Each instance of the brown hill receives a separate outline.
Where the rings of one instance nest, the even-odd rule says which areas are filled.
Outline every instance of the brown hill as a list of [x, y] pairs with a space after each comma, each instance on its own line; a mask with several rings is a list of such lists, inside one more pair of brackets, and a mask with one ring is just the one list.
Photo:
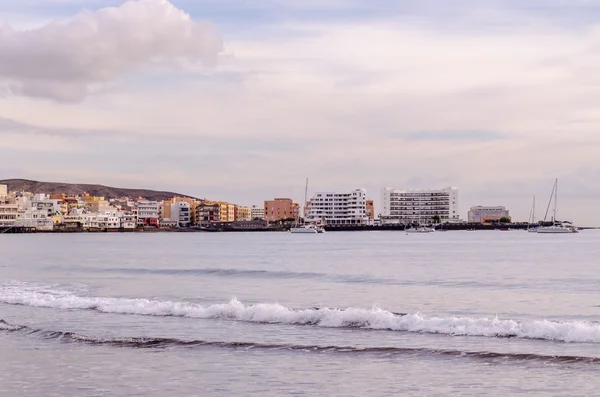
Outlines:
[[8, 191], [23, 191], [35, 193], [42, 193], [53, 194], [51, 193], [65, 194], [71, 196], [87, 193], [94, 196], [102, 196], [108, 198], [132, 197], [131, 198], [143, 197], [149, 200], [164, 200], [175, 196], [192, 197], [187, 195], [183, 195], [178, 193], [165, 191], [159, 191], [144, 189], [116, 188], [102, 185], [88, 184], [77, 184], [49, 182], [44, 182], [22, 179], [8, 179], [4, 180], [0, 180], [0, 184], [4, 184], [8, 186]]

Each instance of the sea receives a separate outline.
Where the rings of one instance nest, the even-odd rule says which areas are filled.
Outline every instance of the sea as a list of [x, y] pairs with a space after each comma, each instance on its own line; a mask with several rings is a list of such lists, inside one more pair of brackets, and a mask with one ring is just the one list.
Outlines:
[[399, 231], [333, 232], [322, 234], [256, 233], [111, 233], [0, 235], [0, 396], [545, 396], [599, 396], [600, 392], [600, 231], [586, 230], [578, 234], [540, 235], [523, 231], [465, 231], [409, 234]]

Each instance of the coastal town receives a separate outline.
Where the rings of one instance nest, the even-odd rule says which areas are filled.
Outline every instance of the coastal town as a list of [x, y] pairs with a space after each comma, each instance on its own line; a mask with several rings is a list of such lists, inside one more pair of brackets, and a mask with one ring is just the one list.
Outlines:
[[466, 222], [460, 218], [458, 207], [458, 189], [454, 187], [428, 190], [413, 190], [386, 188], [381, 189], [380, 212], [376, 213], [374, 200], [368, 199], [365, 188], [342, 192], [315, 192], [304, 204], [285, 197], [264, 200], [262, 204], [247, 206], [221, 201], [178, 196], [159, 201], [149, 200], [143, 197], [106, 198], [85, 193], [70, 196], [63, 193], [35, 193], [23, 191], [9, 191], [7, 185], [0, 185], [0, 228], [6, 231], [10, 228], [41, 232], [60, 231], [126, 231], [194, 229], [201, 230], [259, 230], [264, 229], [283, 230], [295, 223], [319, 224], [331, 228], [355, 228], [373, 226], [439, 225], [480, 224], [484, 225], [496, 222], [510, 222], [510, 213], [505, 207], [471, 207]]

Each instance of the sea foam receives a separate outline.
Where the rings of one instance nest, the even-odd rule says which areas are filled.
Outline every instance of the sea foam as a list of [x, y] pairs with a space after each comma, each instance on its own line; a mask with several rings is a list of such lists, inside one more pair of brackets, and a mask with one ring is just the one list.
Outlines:
[[444, 317], [429, 316], [419, 313], [399, 315], [376, 307], [369, 309], [352, 307], [344, 309], [322, 308], [292, 309], [276, 303], [266, 303], [247, 305], [234, 298], [227, 303], [204, 305], [189, 302], [107, 297], [87, 297], [61, 291], [49, 290], [39, 291], [34, 288], [18, 285], [0, 286], [0, 303], [58, 309], [71, 309], [92, 310], [107, 313], [155, 316], [173, 316], [202, 319], [212, 319], [259, 323], [301, 325], [325, 327], [339, 327], [450, 335], [457, 336], [508, 337], [573, 342], [600, 343], [600, 324], [582, 321], [551, 321], [547, 320], [527, 321], [520, 321], [509, 319], [461, 317], [452, 316]]

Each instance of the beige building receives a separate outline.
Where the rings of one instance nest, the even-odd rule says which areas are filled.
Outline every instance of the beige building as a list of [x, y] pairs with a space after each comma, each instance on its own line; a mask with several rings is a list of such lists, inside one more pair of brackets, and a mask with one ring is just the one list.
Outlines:
[[4, 204], [0, 203], [0, 226], [14, 226], [17, 221], [19, 213], [19, 209], [18, 205], [14, 204]]
[[8, 189], [7, 185], [3, 184], [0, 184], [0, 198], [2, 197], [6, 197], [8, 194]]
[[219, 204], [221, 204], [221, 221], [224, 222], [234, 222], [235, 220], [235, 206], [236, 205], [224, 202]]
[[295, 219], [299, 215], [300, 207], [299, 203], [292, 200], [288, 198], [276, 198], [273, 200], [269, 200], [264, 202], [265, 215], [265, 220], [270, 221], [270, 222], [288, 219]]
[[250, 207], [244, 206], [236, 206], [235, 209], [235, 221], [249, 221], [253, 219], [252, 216], [252, 212]]

